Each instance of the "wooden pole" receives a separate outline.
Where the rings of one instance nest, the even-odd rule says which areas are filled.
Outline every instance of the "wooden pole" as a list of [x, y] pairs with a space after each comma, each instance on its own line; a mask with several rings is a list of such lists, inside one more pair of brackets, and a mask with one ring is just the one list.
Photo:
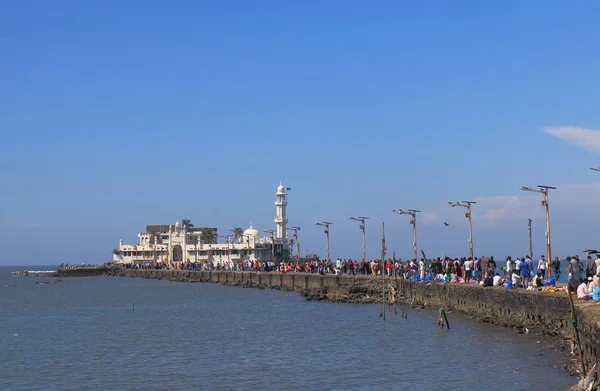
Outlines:
[[530, 219], [528, 219], [528, 229], [529, 247], [529, 255], [531, 259], [533, 259], [532, 240], [532, 220]]
[[[398, 275], [397, 274], [395, 263], [396, 263], [395, 254], [395, 250], [393, 253], [393, 263], [395, 280], [396, 290], [396, 295], [399, 295]], [[397, 300], [396, 301], [397, 303]]]
[[386, 251], [385, 238], [385, 230], [384, 223], [382, 223], [382, 248], [381, 257], [383, 266], [381, 271], [382, 273], [382, 317], [385, 322], [385, 320], [385, 286], [385, 255]]

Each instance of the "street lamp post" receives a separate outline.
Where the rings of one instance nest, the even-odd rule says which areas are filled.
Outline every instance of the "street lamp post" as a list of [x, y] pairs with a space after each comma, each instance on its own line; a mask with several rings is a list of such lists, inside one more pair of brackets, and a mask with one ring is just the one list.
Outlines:
[[363, 216], [359, 216], [355, 217], [351, 217], [348, 219], [360, 222], [359, 228], [361, 229], [362, 233], [362, 261], [366, 261], [366, 239], [365, 220], [369, 218], [368, 217]]
[[464, 216], [468, 219], [469, 229], [469, 255], [471, 260], [475, 260], [474, 259], [473, 240], [472, 225], [471, 205], [477, 203], [474, 201], [463, 201], [459, 202], [447, 202], [452, 207], [463, 207], [467, 208], [467, 212]]
[[546, 217], [546, 226], [547, 248], [547, 264], [546, 268], [548, 273], [548, 278], [552, 277], [551, 276], [551, 262], [552, 258], [551, 249], [551, 240], [550, 221], [549, 198], [549, 190], [557, 188], [553, 186], [537, 185], [538, 189], [534, 189], [530, 187], [521, 187], [522, 191], [534, 192], [542, 194], [544, 198], [540, 204], [545, 207]]
[[294, 232], [293, 236], [294, 236], [296, 248], [296, 258], [297, 262], [299, 262], [300, 256], [300, 248], [298, 238], [298, 232], [300, 229], [300, 227], [294, 226], [295, 227], [286, 228], [289, 230]]
[[[231, 262], [230, 253], [230, 237], [229, 235], [225, 236], [218, 235], [218, 237], [226, 239], [227, 247], [227, 266], [229, 266]], [[232, 269], [233, 271], [233, 266]]]
[[529, 255], [531, 259], [533, 258], [533, 254], [532, 237], [532, 219], [528, 219], [528, 230], [529, 248]]
[[316, 222], [315, 225], [321, 226], [325, 227], [324, 231], [326, 235], [326, 246], [327, 258], [326, 262], [330, 260], [330, 241], [329, 230], [329, 226], [333, 224], [334, 223], [324, 221], [322, 222]]
[[271, 261], [274, 262], [275, 258], [275, 243], [274, 238], [275, 230], [269, 229], [271, 230], [265, 230], [261, 231], [270, 234], [271, 242]]
[[414, 257], [416, 263], [418, 260], [417, 237], [416, 218], [416, 214], [420, 212], [419, 210], [411, 209], [406, 210], [400, 209], [392, 211], [401, 215], [406, 214], [411, 216], [410, 224], [413, 225], [413, 245]]
[[[251, 260], [250, 257], [250, 241], [251, 235], [245, 234], [243, 234], [242, 237], [247, 239], [246, 254], [248, 258], [249, 262]], [[243, 242], [243, 239], [242, 240]]]

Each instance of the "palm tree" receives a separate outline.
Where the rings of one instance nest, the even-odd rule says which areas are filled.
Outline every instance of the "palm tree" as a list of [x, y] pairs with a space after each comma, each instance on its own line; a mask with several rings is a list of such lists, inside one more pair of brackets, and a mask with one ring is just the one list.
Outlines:
[[187, 219], [183, 219], [182, 222], [182, 224], [186, 232], [189, 232], [194, 226], [194, 224], [190, 221], [192, 220]]
[[201, 235], [201, 239], [202, 243], [208, 244], [212, 244], [217, 242], [217, 234], [215, 229], [213, 228], [202, 228], [200, 229]]
[[240, 227], [234, 227], [234, 228], [230, 230], [233, 232], [234, 238], [239, 242], [237, 243], [241, 243], [243, 235], [243, 229]]

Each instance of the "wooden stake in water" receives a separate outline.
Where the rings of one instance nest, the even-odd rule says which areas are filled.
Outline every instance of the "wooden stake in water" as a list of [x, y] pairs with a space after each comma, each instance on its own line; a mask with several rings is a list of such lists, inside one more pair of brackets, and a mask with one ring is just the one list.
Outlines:
[[133, 301], [132, 303], [132, 310], [134, 313], [135, 309], [135, 305]]

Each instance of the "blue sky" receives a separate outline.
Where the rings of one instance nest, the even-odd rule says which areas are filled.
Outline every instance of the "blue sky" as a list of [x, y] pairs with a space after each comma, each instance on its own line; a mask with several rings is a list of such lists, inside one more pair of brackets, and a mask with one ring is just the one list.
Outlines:
[[391, 213], [394, 208], [419, 208], [419, 243], [428, 256], [467, 255], [467, 228], [461, 211], [447, 207], [448, 200], [478, 199], [473, 212], [476, 255], [523, 255], [527, 250], [527, 218], [534, 219], [534, 254], [545, 252], [543, 211], [538, 198], [517, 190], [523, 185], [549, 184], [560, 187], [551, 197], [554, 254], [562, 256], [599, 246], [600, 175], [587, 168], [600, 165], [599, 64], [600, 3], [589, 1], [436, 1], [414, 2], [384, 1], [217, 1], [52, 1], [5, 2], [0, 5], [0, 161], [3, 185], [0, 191], [0, 264], [106, 262], [121, 238], [131, 243], [146, 224], [168, 223], [189, 217], [197, 226], [213, 225], [224, 231], [253, 222], [260, 229], [273, 228], [275, 190], [281, 179], [290, 188], [288, 213], [291, 225], [299, 225], [302, 250], [324, 254], [324, 235], [314, 221], [331, 220], [332, 257], [360, 257], [360, 232], [350, 215], [368, 215], [368, 256], [375, 257], [380, 250], [381, 222], [385, 221], [388, 250], [403, 258], [412, 255], [412, 231], [407, 218]]

